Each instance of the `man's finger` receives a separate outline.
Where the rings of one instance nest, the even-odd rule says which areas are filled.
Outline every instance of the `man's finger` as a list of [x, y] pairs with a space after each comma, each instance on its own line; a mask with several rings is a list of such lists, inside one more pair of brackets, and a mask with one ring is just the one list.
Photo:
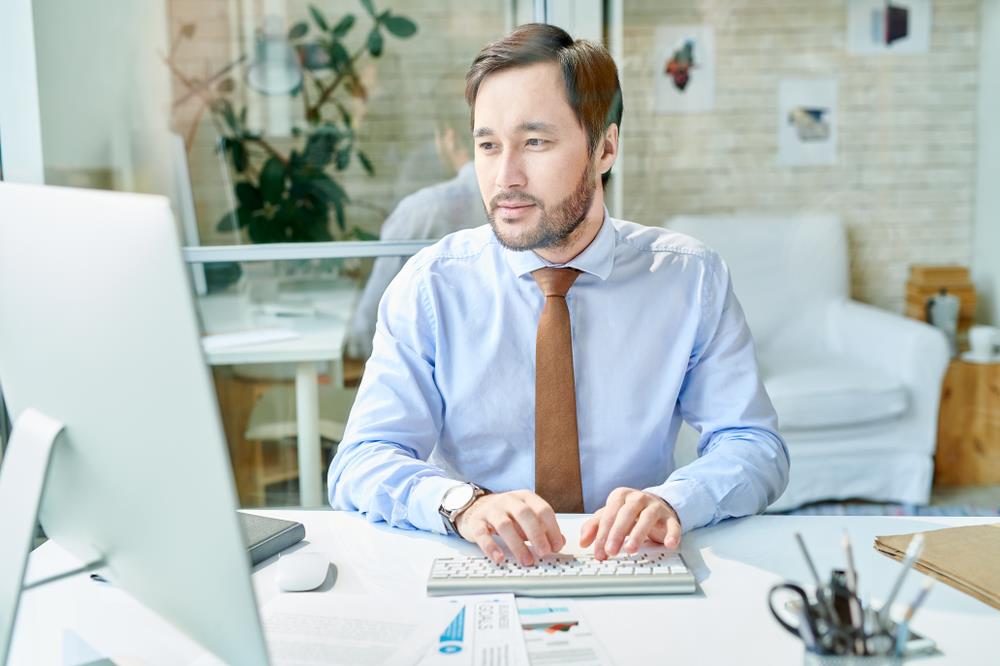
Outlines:
[[642, 495], [637, 493], [629, 496], [620, 508], [608, 533], [604, 547], [605, 552], [609, 555], [613, 556], [618, 554], [626, 536], [630, 533], [636, 522], [639, 515], [646, 505]]
[[603, 510], [594, 544], [594, 550], [595, 558], [599, 560], [607, 559], [608, 556], [605, 550], [605, 542], [614, 520], [618, 512], [624, 503], [624, 493], [612, 492]]
[[580, 530], [580, 538], [579, 545], [585, 548], [589, 546], [594, 540], [596, 536], [600, 518], [604, 510], [603, 508], [597, 511], [589, 518], [585, 521]]
[[667, 520], [667, 528], [666, 535], [663, 542], [664, 546], [668, 548], [675, 549], [679, 547], [682, 536], [682, 527], [678, 519], [673, 514]]
[[493, 538], [484, 521], [474, 529], [470, 535], [472, 539], [480, 548], [483, 553], [495, 564], [499, 565], [505, 558], [503, 551]]
[[[565, 538], [561, 533], [555, 513], [550, 504], [534, 493], [528, 493], [523, 500], [533, 513], [539, 527], [549, 547], [547, 551], [537, 551], [542, 555], [559, 552], [565, 544]], [[541, 543], [532, 538], [532, 544], [538, 549]]]
[[524, 541], [523, 535], [519, 533], [519, 529], [516, 525], [513, 517], [499, 506], [488, 518], [489, 524], [500, 536], [517, 561], [526, 566], [534, 565], [534, 557]]
[[627, 538], [625, 546], [625, 550], [630, 553], [635, 553], [652, 533], [654, 527], [663, 520], [662, 509], [654, 504], [643, 509]]

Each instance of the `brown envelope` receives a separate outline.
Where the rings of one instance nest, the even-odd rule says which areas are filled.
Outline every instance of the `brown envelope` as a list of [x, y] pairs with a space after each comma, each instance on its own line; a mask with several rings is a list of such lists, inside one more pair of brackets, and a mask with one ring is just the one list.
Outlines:
[[[915, 568], [1000, 610], [1000, 523], [959, 527], [923, 532], [925, 540], [922, 554], [915, 563]], [[875, 548], [880, 552], [897, 560], [902, 560], [913, 534], [876, 536]]]

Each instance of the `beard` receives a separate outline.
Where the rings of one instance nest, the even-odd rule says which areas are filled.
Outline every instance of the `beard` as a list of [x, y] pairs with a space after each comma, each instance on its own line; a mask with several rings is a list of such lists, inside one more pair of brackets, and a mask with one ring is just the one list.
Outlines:
[[[488, 216], [491, 227], [500, 244], [507, 249], [518, 251], [558, 247], [565, 244], [570, 236], [582, 223], [593, 202], [596, 189], [595, 177], [596, 169], [589, 161], [573, 192], [551, 209], [547, 209], [542, 201], [535, 197], [526, 193], [502, 193], [495, 196], [490, 202]], [[538, 207], [541, 216], [533, 228], [527, 230], [519, 236], [511, 236], [501, 231], [496, 220], [498, 205], [503, 202], [531, 203]]]

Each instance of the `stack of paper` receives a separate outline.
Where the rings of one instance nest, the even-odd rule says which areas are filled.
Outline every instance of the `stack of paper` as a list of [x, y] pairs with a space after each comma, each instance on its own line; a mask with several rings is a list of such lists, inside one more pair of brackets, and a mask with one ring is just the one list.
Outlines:
[[[915, 564], [916, 569], [931, 576], [1000, 610], [1000, 569], [997, 565], [1000, 560], [1000, 523], [952, 528], [924, 532], [925, 544], [921, 555]], [[913, 534], [878, 536], [875, 541], [875, 548], [880, 552], [897, 560], [902, 559]]]

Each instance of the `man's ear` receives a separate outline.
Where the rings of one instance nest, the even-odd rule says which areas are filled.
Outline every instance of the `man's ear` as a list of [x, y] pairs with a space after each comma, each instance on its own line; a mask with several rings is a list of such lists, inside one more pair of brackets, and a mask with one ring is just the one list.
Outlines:
[[605, 132], [598, 151], [594, 151], [599, 154], [598, 163], [598, 172], [602, 174], [607, 172], [613, 165], [618, 155], [619, 147], [619, 140], [618, 125], [613, 123], [608, 126]]

